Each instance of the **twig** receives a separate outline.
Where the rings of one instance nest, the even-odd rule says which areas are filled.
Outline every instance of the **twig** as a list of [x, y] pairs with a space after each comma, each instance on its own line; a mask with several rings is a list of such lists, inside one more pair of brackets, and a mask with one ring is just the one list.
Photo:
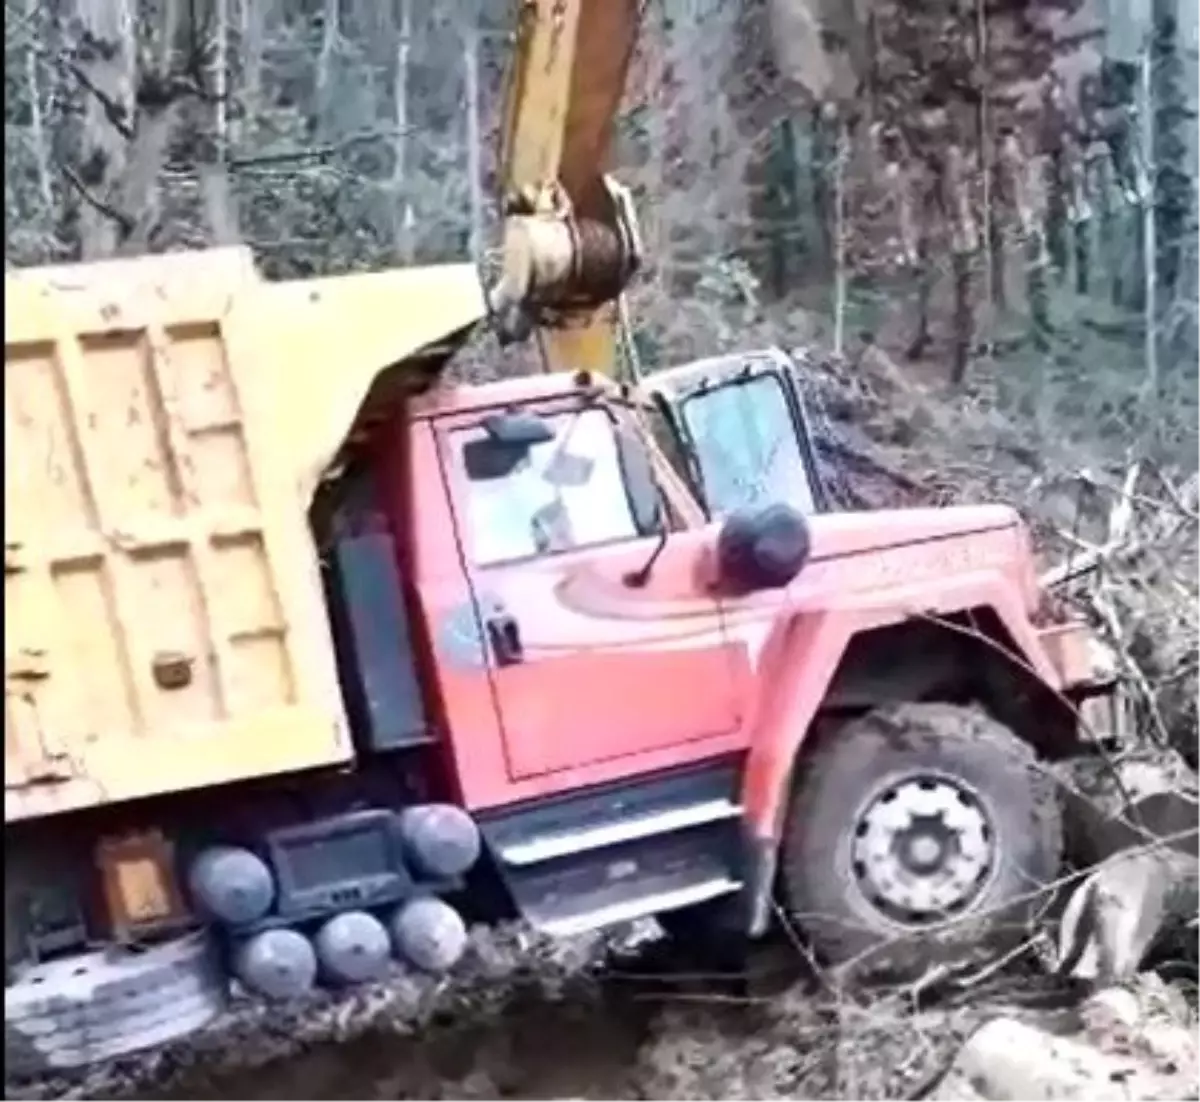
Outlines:
[[[1133, 515], [1134, 491], [1141, 469], [1141, 464], [1139, 460], [1133, 464], [1128, 471], [1110, 516], [1107, 542], [1100, 546], [1093, 546], [1081, 556], [1073, 556], [1065, 562], [1043, 573], [1039, 579], [1042, 588], [1053, 588], [1097, 569], [1103, 561], [1125, 546]], [[1098, 485], [1089, 473], [1084, 472], [1078, 477], [1092, 485]]]
[[[1157, 528], [1140, 535], [1129, 535], [1127, 526], [1123, 526], [1128, 538], [1112, 543], [1111, 539], [1101, 547], [1048, 570], [1038, 579], [1044, 589], [1055, 588], [1097, 569], [1106, 559], [1133, 557], [1154, 543], [1172, 537], [1185, 522], [1196, 519], [1195, 510], [1200, 508], [1200, 473], [1189, 480], [1176, 495], [1174, 516]], [[1122, 490], [1123, 495], [1131, 499], [1130, 508], [1137, 497], [1131, 488]]]
[[338, 142], [325, 145], [238, 158], [230, 158], [229, 167], [238, 169], [308, 160], [324, 161], [328, 158], [348, 150], [356, 145], [398, 136], [398, 131], [394, 128], [385, 128], [352, 135]]
[[954, 985], [961, 989], [975, 987], [996, 975], [1014, 961], [1018, 959], [1039, 943], [1045, 940], [1045, 933], [1039, 930], [1028, 938], [1006, 953], [972, 973], [954, 977]]
[[1092, 606], [1103, 621], [1114, 640], [1120, 644], [1119, 651], [1127, 670], [1143, 697], [1158, 734], [1158, 741], [1162, 746], [1170, 745], [1170, 735], [1165, 722], [1157, 706], [1153, 689], [1143, 670], [1129, 654], [1125, 633], [1115, 610], [1102, 594], [1093, 594], [1091, 601]]
[[98, 87], [84, 69], [71, 59], [39, 50], [38, 55], [54, 66], [73, 76], [78, 82], [100, 102], [107, 120], [125, 140], [132, 141], [134, 137], [134, 128], [128, 116], [128, 110], [110, 95]]
[[64, 164], [59, 167], [64, 177], [85, 201], [94, 209], [117, 223], [126, 235], [132, 232], [135, 226], [134, 220], [111, 205], [100, 199], [90, 190], [70, 167]]
[[[1040, 898], [1049, 902], [1057, 891], [1070, 885], [1077, 885], [1099, 869], [1131, 856], [1154, 853], [1168, 849], [1176, 842], [1193, 840], [1197, 834], [1194, 827], [1155, 838], [1143, 844], [1131, 845], [1091, 867], [1066, 872], [1049, 882], [1037, 885], [1029, 890], [965, 917], [954, 917], [924, 926], [922, 932], [924, 936], [950, 931], [966, 922], [974, 922], [1001, 914], [1008, 908], [1022, 902], [1030, 902]], [[911, 934], [903, 932], [879, 942], [840, 964], [834, 972], [839, 977], [851, 975], [857, 967], [884, 948], [902, 943]], [[804, 915], [796, 918], [819, 918], [828, 916]]]
[[1133, 495], [1141, 470], [1141, 461], [1135, 461], [1128, 470], [1117, 501], [1110, 515], [1108, 542], [1112, 545], [1118, 545], [1125, 539], [1133, 519]]

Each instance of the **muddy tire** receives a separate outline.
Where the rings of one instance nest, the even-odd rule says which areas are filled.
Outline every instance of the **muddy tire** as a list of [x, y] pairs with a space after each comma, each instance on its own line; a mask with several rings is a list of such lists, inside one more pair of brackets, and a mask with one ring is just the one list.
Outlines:
[[1042, 888], [1055, 880], [1062, 858], [1062, 817], [1053, 779], [1036, 763], [1032, 749], [979, 708], [937, 704], [908, 704], [875, 710], [834, 731], [801, 767], [794, 786], [780, 859], [781, 892], [787, 913], [827, 963], [847, 966], [857, 976], [913, 977], [939, 964], [960, 965], [988, 959], [1026, 935], [1047, 904]]
[[22, 1077], [84, 1067], [164, 1043], [206, 1026], [227, 1007], [227, 985], [212, 947], [204, 934], [195, 934], [138, 952], [117, 947], [73, 955], [24, 968], [5, 988], [5, 1071]]

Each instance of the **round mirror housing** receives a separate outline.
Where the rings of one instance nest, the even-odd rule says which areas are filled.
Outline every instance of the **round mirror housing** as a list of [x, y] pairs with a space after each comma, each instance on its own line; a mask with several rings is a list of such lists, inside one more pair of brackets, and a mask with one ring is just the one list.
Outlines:
[[810, 528], [803, 514], [789, 504], [776, 502], [744, 507], [729, 514], [722, 525], [717, 542], [717, 559], [721, 580], [741, 590], [771, 589], [785, 586], [795, 578], [808, 560], [811, 548]]

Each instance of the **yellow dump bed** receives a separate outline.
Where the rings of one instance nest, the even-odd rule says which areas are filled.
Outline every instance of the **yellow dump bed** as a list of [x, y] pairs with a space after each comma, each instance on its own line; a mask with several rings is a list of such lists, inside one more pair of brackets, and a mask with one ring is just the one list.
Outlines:
[[343, 762], [351, 755], [306, 513], [314, 481], [390, 363], [473, 322], [483, 309], [473, 273], [460, 267], [316, 281], [273, 285], [259, 279], [248, 251], [234, 249], [9, 273], [5, 289], [5, 820]]

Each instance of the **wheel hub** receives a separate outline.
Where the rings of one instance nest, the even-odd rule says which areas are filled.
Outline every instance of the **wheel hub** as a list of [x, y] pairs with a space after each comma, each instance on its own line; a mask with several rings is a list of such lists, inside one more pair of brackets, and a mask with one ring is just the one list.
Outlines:
[[876, 795], [863, 809], [856, 823], [852, 857], [855, 878], [868, 901], [899, 921], [917, 924], [937, 921], [962, 910], [979, 894], [994, 863], [994, 837], [984, 809], [974, 790], [960, 781], [942, 777], [917, 776], [892, 785]]

